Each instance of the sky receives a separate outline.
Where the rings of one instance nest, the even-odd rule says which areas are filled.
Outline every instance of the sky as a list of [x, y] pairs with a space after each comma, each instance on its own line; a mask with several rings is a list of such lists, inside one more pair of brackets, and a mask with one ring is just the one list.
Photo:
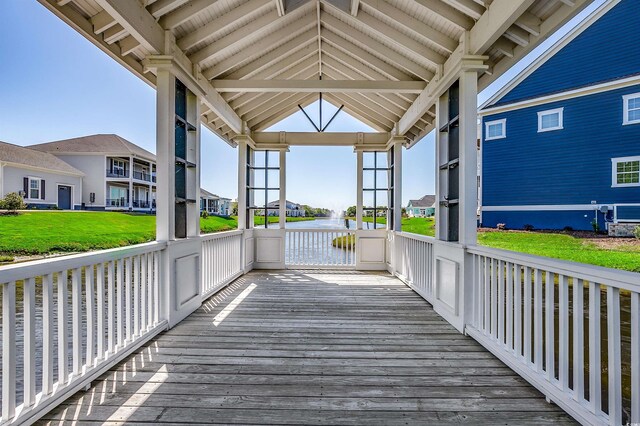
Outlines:
[[[3, 84], [0, 94], [0, 140], [22, 146], [99, 133], [114, 133], [150, 151], [155, 153], [155, 90], [109, 57], [34, 0], [0, 0], [0, 15], [4, 19], [0, 29], [0, 80]], [[292, 147], [287, 159], [287, 199], [298, 203], [339, 210], [356, 203], [356, 159], [351, 147]], [[201, 174], [202, 188], [232, 199], [237, 196], [237, 151], [205, 128], [202, 133], [202, 155]], [[433, 131], [403, 155], [403, 206], [410, 200], [435, 192], [435, 137]], [[479, 104], [501, 87], [605, 0], [597, 0], [480, 94]], [[267, 130], [274, 131], [316, 131], [302, 113], [298, 112]], [[373, 131], [369, 127], [342, 111], [326, 131]], [[323, 115], [325, 122], [337, 108], [324, 102]], [[318, 120], [318, 102], [305, 108], [309, 115]]]

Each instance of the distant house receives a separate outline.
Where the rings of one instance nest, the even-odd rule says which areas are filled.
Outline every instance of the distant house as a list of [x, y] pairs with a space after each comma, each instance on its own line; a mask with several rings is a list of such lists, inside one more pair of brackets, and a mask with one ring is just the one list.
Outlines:
[[221, 197], [206, 190], [201, 188], [200, 191], [200, 211], [203, 212], [205, 211], [209, 214], [224, 216], [229, 216], [231, 208], [231, 199], [227, 198]]
[[97, 134], [81, 137], [29, 146], [29, 148], [48, 153], [69, 164], [84, 173], [81, 201], [83, 208], [91, 210], [118, 210], [151, 211], [155, 210], [156, 174], [156, 155], [115, 134]]
[[435, 215], [435, 195], [426, 195], [416, 200], [410, 200], [407, 206], [406, 210], [409, 217], [430, 217]]
[[595, 219], [602, 230], [611, 223], [640, 222], [640, 43], [636, 40], [640, 25], [640, 5], [637, 0], [616, 0], [606, 2], [479, 108], [482, 121], [480, 220], [483, 226], [493, 227], [502, 222], [509, 228], [521, 228], [528, 224], [540, 229], [562, 229], [568, 226], [578, 230], [590, 230]]
[[33, 208], [46, 209], [54, 207], [67, 210], [79, 209], [82, 201], [83, 181], [83, 172], [58, 158], [50, 154], [0, 141], [0, 198], [4, 198], [8, 193], [16, 192], [23, 196], [28, 207]]
[[[302, 205], [286, 200], [286, 217], [304, 217], [306, 214], [304, 209]], [[268, 215], [273, 216], [279, 216], [279, 201], [273, 201], [268, 203]], [[258, 212], [255, 214], [260, 215], [265, 213], [262, 209], [262, 213]]]

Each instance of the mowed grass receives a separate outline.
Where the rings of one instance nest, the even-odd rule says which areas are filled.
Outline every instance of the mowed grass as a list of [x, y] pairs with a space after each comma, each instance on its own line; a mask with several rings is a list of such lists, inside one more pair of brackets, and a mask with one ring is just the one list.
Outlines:
[[[12, 255], [37, 255], [66, 252], [80, 252], [112, 248], [148, 242], [155, 240], [155, 216], [143, 214], [135, 214], [116, 212], [71, 212], [49, 211], [45, 212], [25, 212], [18, 215], [0, 215], [0, 262], [11, 261]], [[210, 216], [200, 220], [201, 233], [211, 233], [237, 229], [237, 218]], [[313, 218], [287, 218], [288, 221], [313, 220]], [[264, 224], [264, 218], [257, 217], [255, 221], [257, 225]], [[278, 222], [278, 217], [270, 217], [269, 222]]]

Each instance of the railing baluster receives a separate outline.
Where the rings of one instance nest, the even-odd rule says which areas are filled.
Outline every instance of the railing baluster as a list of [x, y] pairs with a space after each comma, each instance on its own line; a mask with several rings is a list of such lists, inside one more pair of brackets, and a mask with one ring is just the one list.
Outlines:
[[116, 295], [117, 299], [116, 309], [117, 311], [117, 344], [120, 349], [124, 344], [125, 337], [124, 336], [124, 320], [123, 295], [124, 285], [124, 259], [119, 259], [117, 263]]
[[136, 337], [140, 335], [140, 277], [140, 256], [136, 255], [133, 259], [134, 265], [134, 306], [133, 310], [134, 334]]
[[514, 268], [513, 280], [514, 292], [514, 351], [517, 357], [522, 356], [522, 300], [521, 277], [521, 270], [519, 264], [515, 264]]
[[506, 344], [510, 351], [513, 349], [513, 315], [514, 311], [513, 300], [513, 264], [507, 261], [506, 266], [507, 270], [506, 271]]
[[569, 296], [568, 279], [566, 275], [559, 275], [559, 321], [559, 354], [558, 358], [559, 362], [558, 369], [558, 376], [560, 383], [561, 389], [566, 392], [569, 386], [569, 306]]
[[554, 300], [555, 292], [555, 274], [547, 271], [546, 273], [545, 288], [545, 312], [546, 316], [545, 325], [545, 367], [548, 380], [552, 382], [555, 377], [555, 338], [554, 334], [555, 324], [555, 304]]
[[631, 415], [630, 424], [640, 424], [640, 293], [633, 292], [630, 294], [631, 300], [631, 374]]
[[82, 304], [81, 306], [82, 292], [80, 277], [80, 268], [74, 268], [71, 273], [72, 285], [72, 347], [73, 373], [75, 377], [82, 373], [82, 332], [81, 327], [82, 325], [81, 318]]
[[43, 366], [42, 389], [44, 395], [49, 395], [53, 390], [54, 356], [54, 305], [53, 282], [53, 277], [51, 273], [43, 276], [42, 286], [43, 290]]
[[498, 261], [498, 330], [497, 337], [500, 344], [504, 344], [505, 312], [505, 290], [504, 273], [504, 269], [505, 265], [503, 261]]
[[534, 292], [534, 361], [537, 371], [540, 372], [543, 370], [543, 286], [542, 277], [543, 273], [540, 269], [536, 269], [535, 273]]
[[498, 312], [498, 298], [497, 291], [498, 287], [497, 282], [498, 277], [497, 270], [497, 265], [498, 261], [491, 259], [491, 324], [491, 331], [490, 335], [495, 339], [497, 338]]
[[524, 358], [527, 364], [532, 363], [532, 291], [531, 287], [532, 273], [530, 267], [526, 266], [524, 268], [524, 344]]
[[601, 392], [601, 356], [600, 352], [601, 338], [600, 327], [601, 329], [600, 318], [601, 298], [600, 289], [600, 285], [594, 282], [589, 282], [589, 379], [589, 396], [592, 412], [596, 414], [600, 413], [602, 397]]
[[115, 344], [115, 301], [114, 270], [114, 261], [108, 261], [107, 278], [107, 307], [108, 311], [107, 316], [108, 319], [107, 324], [107, 337], [108, 335], [107, 347], [108, 353], [111, 354], [114, 352]]
[[147, 316], [146, 312], [147, 308], [146, 302], [147, 290], [147, 269], [146, 254], [140, 255], [141, 267], [141, 277], [140, 282], [141, 286], [140, 295], [140, 313], [141, 327], [143, 334], [147, 329]]
[[23, 284], [23, 307], [24, 355], [24, 389], [24, 407], [30, 407], [35, 403], [36, 389], [36, 356], [35, 313], [36, 309], [35, 282], [35, 278], [27, 278]]
[[[153, 324], [153, 308], [154, 304], [153, 285], [153, 262], [152, 253], [149, 253], [146, 255], [147, 259], [147, 282], [146, 286], [147, 290], [147, 299], [146, 303], [147, 309], [147, 328], [150, 329]], [[227, 253], [230, 253], [230, 250], [226, 250]]]
[[488, 258], [483, 256], [484, 276], [485, 274], [484, 283], [485, 309], [484, 313], [485, 317], [484, 322], [484, 328], [483, 330], [485, 335], [490, 335], [491, 327], [491, 313], [492, 309], [491, 302], [491, 263]]
[[132, 274], [132, 258], [128, 257], [126, 260], [125, 278], [125, 317], [126, 339], [127, 342], [130, 342], [132, 338], [132, 302], [131, 298]]
[[573, 366], [573, 381], [574, 399], [582, 404], [584, 397], [584, 336], [583, 332], [584, 328], [584, 287], [583, 280], [579, 279], [573, 278]]
[[68, 335], [67, 331], [68, 325], [68, 272], [65, 270], [57, 274], [58, 306], [58, 382], [62, 384], [66, 384], [68, 379], [68, 367], [67, 363], [68, 357]]
[[608, 351], [608, 384], [609, 420], [610, 424], [618, 425], [622, 424], [622, 389], [621, 366], [620, 308], [620, 289], [611, 286], [607, 286], [607, 329]]
[[97, 286], [96, 290], [97, 296], [97, 359], [99, 363], [105, 356], [104, 342], [105, 336], [105, 332], [104, 328], [105, 318], [105, 267], [104, 263], [97, 263], [96, 268], [97, 273], [96, 282]]
[[2, 339], [3, 343], [2, 372], [2, 417], [3, 421], [7, 421], [15, 416], [16, 398], [16, 322], [15, 318], [16, 314], [16, 282], [10, 282], [2, 285]]
[[94, 352], [95, 348], [94, 337], [95, 328], [94, 323], [94, 302], [95, 298], [94, 291], [94, 265], [90, 265], [85, 268], [85, 277], [84, 281], [86, 313], [86, 365], [88, 369], [94, 365]]

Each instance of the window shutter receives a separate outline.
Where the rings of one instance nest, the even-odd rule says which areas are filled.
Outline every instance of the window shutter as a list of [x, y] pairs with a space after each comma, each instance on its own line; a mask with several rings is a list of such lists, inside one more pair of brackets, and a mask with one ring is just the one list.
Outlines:
[[41, 199], [44, 200], [45, 200], [45, 180], [42, 179], [40, 183], [40, 191]]
[[23, 190], [25, 194], [25, 198], [29, 198], [29, 179], [28, 177], [24, 177], [23, 180]]

